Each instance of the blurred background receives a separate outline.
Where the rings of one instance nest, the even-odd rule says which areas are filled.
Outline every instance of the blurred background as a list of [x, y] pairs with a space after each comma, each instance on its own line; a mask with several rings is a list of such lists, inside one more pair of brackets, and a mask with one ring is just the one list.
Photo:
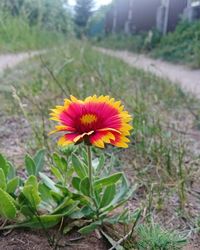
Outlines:
[[57, 45], [61, 42], [74, 37], [80, 39], [87, 38], [97, 45], [119, 49], [126, 49], [138, 52], [149, 52], [156, 57], [160, 57], [164, 59], [176, 62], [182, 61], [191, 63], [195, 67], [199, 67], [200, 63], [200, 30], [200, 1], [198, 0], [100, 0], [44, 0], [0, 0], [0, 51], [17, 51], [29, 49], [35, 49]]

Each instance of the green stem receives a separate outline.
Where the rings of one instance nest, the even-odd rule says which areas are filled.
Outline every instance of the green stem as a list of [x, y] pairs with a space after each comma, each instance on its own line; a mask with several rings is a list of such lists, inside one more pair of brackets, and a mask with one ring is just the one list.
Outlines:
[[88, 171], [89, 177], [90, 191], [90, 195], [93, 196], [93, 185], [92, 170], [92, 165], [91, 150], [91, 146], [87, 146], [88, 161]]
[[88, 171], [89, 183], [90, 193], [90, 197], [94, 204], [96, 208], [96, 216], [98, 220], [99, 217], [99, 210], [98, 205], [94, 196], [93, 183], [93, 178], [92, 163], [91, 150], [91, 146], [87, 146], [88, 162]]

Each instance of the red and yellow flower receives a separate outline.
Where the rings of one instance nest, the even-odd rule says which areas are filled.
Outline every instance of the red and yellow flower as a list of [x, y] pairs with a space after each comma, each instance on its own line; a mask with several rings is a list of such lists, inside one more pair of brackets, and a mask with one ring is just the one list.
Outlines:
[[61, 146], [66, 146], [73, 143], [77, 144], [83, 141], [87, 144], [96, 146], [104, 149], [105, 143], [108, 143], [118, 147], [122, 147], [124, 148], [128, 147], [128, 143], [130, 140], [126, 137], [130, 135], [130, 131], [133, 127], [129, 124], [132, 119], [130, 115], [124, 109], [120, 101], [116, 101], [108, 96], [98, 96], [94, 95], [89, 97], [82, 101], [70, 95], [70, 99], [65, 99], [63, 106], [58, 106], [54, 109], [52, 109], [52, 113], [50, 115], [52, 120], [57, 121], [60, 125], [55, 126], [55, 130], [53, 130], [50, 134], [57, 132], [64, 132], [64, 135], [59, 139], [58, 144]]

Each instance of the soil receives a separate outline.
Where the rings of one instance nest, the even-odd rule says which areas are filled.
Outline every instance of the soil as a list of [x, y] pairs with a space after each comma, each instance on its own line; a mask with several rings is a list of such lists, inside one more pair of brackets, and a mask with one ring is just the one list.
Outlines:
[[18, 116], [6, 117], [6, 115], [2, 113], [0, 113], [0, 152], [4, 155], [15, 164], [16, 167], [21, 167], [21, 166], [23, 162], [23, 158], [26, 152], [26, 150], [25, 146], [24, 146], [30, 137], [31, 134], [30, 127], [27, 122], [24, 118]]
[[200, 98], [200, 70], [193, 70], [187, 67], [182, 65], [178, 65], [170, 63], [160, 60], [153, 59], [148, 57], [145, 55], [137, 54], [126, 51], [114, 51], [109, 49], [101, 48], [94, 48], [97, 50], [105, 54], [121, 59], [125, 62], [134, 67], [137, 68], [150, 72], [160, 77], [168, 79], [172, 82], [176, 83], [181, 86], [182, 89], [193, 94], [197, 97]]
[[[31, 230], [14, 230], [8, 234], [4, 236], [4, 234], [0, 235], [0, 250], [49, 250], [53, 249], [60, 250], [58, 249], [69, 250], [82, 250], [86, 249], [97, 250], [106, 250], [110, 247], [107, 242], [103, 238], [99, 239], [95, 233], [90, 235], [86, 237], [81, 237], [78, 233], [73, 233], [70, 235], [60, 237], [56, 237], [57, 240], [59, 238], [59, 241], [54, 244], [58, 247], [53, 246], [48, 242], [48, 238], [43, 231], [39, 230], [37, 231]], [[48, 231], [53, 239], [52, 236], [56, 235], [56, 231], [51, 230], [52, 231]]]

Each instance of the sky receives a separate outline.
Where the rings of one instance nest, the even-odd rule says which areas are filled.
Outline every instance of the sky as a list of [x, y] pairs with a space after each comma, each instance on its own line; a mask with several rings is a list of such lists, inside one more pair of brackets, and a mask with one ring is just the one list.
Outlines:
[[[113, 0], [96, 0], [96, 5], [99, 6], [108, 4]], [[68, 0], [68, 2], [70, 5], [74, 5], [76, 1], [77, 0]]]

